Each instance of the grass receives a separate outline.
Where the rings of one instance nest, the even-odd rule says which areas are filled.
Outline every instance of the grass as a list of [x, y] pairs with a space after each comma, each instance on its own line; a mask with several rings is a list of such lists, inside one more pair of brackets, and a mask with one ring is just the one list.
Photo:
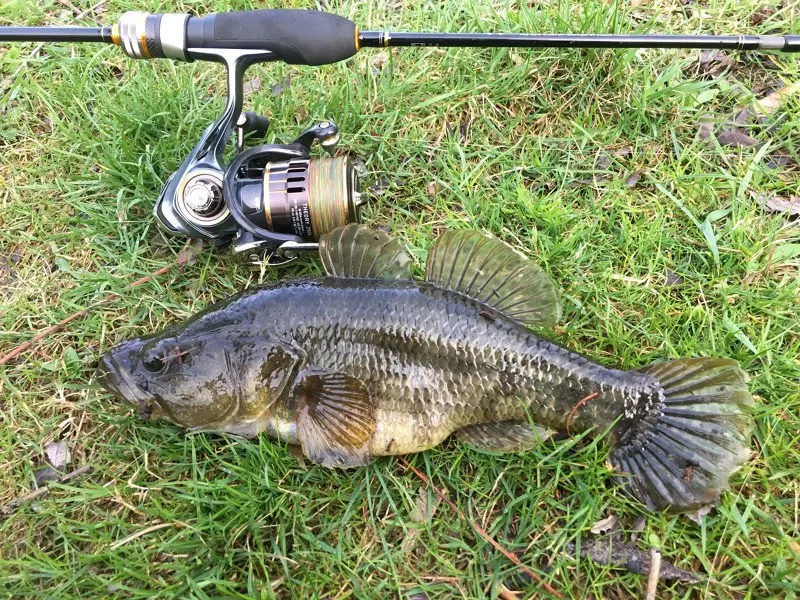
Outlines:
[[[661, 583], [659, 598], [790, 597], [799, 588], [800, 414], [799, 229], [783, 216], [762, 211], [757, 195], [799, 196], [800, 95], [787, 99], [765, 123], [748, 125], [746, 132], [767, 146], [730, 147], [698, 138], [698, 123], [710, 114], [719, 132], [741, 107], [800, 77], [797, 57], [733, 55], [734, 64], [710, 74], [696, 51], [460, 50], [364, 51], [350, 62], [316, 69], [276, 64], [253, 67], [247, 75], [262, 82], [247, 104], [274, 119], [269, 139], [286, 140], [315, 120], [331, 117], [342, 127], [344, 149], [365, 157], [374, 192], [365, 221], [389, 228], [408, 245], [421, 265], [432, 239], [445, 228], [468, 227], [492, 232], [535, 257], [562, 287], [566, 309], [558, 340], [596, 359], [630, 369], [671, 356], [720, 355], [741, 361], [757, 397], [754, 454], [718, 507], [699, 526], [684, 518], [649, 514], [640, 547], [659, 543], [668, 561], [709, 576], [700, 586]], [[497, 595], [501, 581], [531, 596], [541, 587], [519, 580], [519, 570], [442, 504], [430, 518], [413, 519], [414, 508], [435, 506], [433, 493], [393, 458], [348, 473], [301, 467], [281, 444], [202, 434], [188, 436], [168, 424], [141, 422], [92, 383], [92, 365], [99, 353], [120, 341], [186, 318], [211, 302], [267, 280], [320, 272], [314, 260], [280, 270], [252, 271], [225, 253], [207, 251], [194, 264], [128, 292], [0, 369], [0, 506], [31, 491], [48, 441], [67, 440], [73, 466], [92, 465], [92, 475], [59, 487], [0, 522], [0, 595], [24, 597], [347, 598], [479, 598]], [[47, 45], [32, 59], [30, 44], [0, 47], [0, 355], [40, 330], [174, 260], [183, 242], [161, 238], [149, 211], [162, 185], [221, 107], [225, 78], [216, 65], [132, 61], [110, 46]], [[645, 583], [642, 576], [568, 557], [563, 548], [592, 538], [591, 524], [613, 512], [627, 530], [644, 511], [620, 494], [606, 468], [603, 442], [547, 442], [537, 450], [513, 457], [480, 454], [453, 443], [410, 458], [477, 523], [536, 569], [547, 565], [546, 580], [566, 597], [642, 597]], [[767, 15], [755, 0], [687, 3], [665, 0], [633, 6], [592, 1], [526, 3], [446, 0], [440, 3], [346, 2], [332, 8], [372, 29], [523, 31], [799, 32], [800, 6], [789, 1]], [[0, 9], [0, 23], [69, 24], [73, 6], [90, 8], [86, 0], [7, 0]], [[125, 9], [219, 11], [249, 3], [108, 0], [96, 21], [110, 23]], [[276, 96], [270, 88], [291, 75], [291, 84]]]

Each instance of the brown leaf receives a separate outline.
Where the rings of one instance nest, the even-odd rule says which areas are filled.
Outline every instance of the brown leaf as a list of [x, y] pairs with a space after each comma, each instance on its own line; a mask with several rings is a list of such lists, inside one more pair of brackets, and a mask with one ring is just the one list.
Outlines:
[[57, 442], [52, 442], [45, 447], [45, 453], [49, 462], [54, 468], [59, 469], [63, 467], [69, 463], [71, 459], [69, 448], [66, 440], [62, 440]]
[[625, 186], [630, 188], [636, 186], [640, 180], [642, 176], [642, 172], [637, 170], [632, 173], [625, 181]]
[[730, 130], [724, 131], [717, 135], [718, 142], [723, 146], [752, 147], [761, 143], [757, 140], [738, 130], [732, 129]]
[[52, 467], [48, 465], [41, 468], [35, 471], [34, 476], [37, 488], [38, 488], [50, 481], [55, 481], [59, 479], [59, 475], [57, 471]]
[[273, 84], [270, 87], [272, 96], [276, 98], [278, 96], [291, 86], [292, 79], [291, 75], [287, 75], [281, 82]]
[[441, 184], [435, 181], [431, 181], [428, 185], [426, 189], [428, 196], [434, 196], [438, 195], [438, 193], [442, 191], [443, 187]]
[[596, 175], [590, 178], [585, 178], [571, 181], [567, 185], [568, 188], [579, 187], [585, 185], [593, 186], [602, 184], [610, 180], [611, 176], [607, 174], [599, 174], [601, 175]]
[[705, 113], [700, 119], [698, 123], [698, 135], [701, 140], [706, 140], [713, 134], [715, 125], [715, 120], [712, 114]]
[[702, 526], [702, 522], [705, 516], [710, 513], [712, 507], [709, 505], [705, 505], [693, 512], [685, 513], [685, 516], [697, 524]]
[[779, 196], [768, 196], [761, 194], [755, 195], [758, 203], [768, 212], [784, 214], [791, 217], [800, 217], [800, 196], [791, 196], [787, 198]]
[[755, 106], [755, 116], [763, 116], [771, 114], [778, 110], [783, 103], [793, 95], [800, 92], [800, 82], [795, 82], [769, 94], [763, 98], [756, 101]]
[[371, 58], [371, 63], [373, 68], [379, 71], [383, 69], [389, 61], [389, 54], [386, 52], [380, 52], [375, 54]]
[[775, 7], [769, 6], [764, 6], [759, 8], [754, 12], [750, 15], [749, 22], [751, 25], [755, 26], [763, 24], [775, 11]]
[[633, 154], [633, 146], [624, 146], [614, 151], [614, 156], [622, 158], [623, 157], [627, 157]]
[[718, 50], [705, 50], [701, 52], [698, 67], [699, 73], [710, 77], [714, 77], [722, 71], [736, 64], [734, 58], [722, 51]]
[[684, 280], [676, 273], [670, 269], [667, 269], [665, 275], [665, 285], [669, 287], [675, 287], [683, 284]]
[[255, 77], [248, 81], [244, 82], [243, 87], [243, 94], [246, 96], [254, 92], [259, 90], [261, 86], [261, 81], [259, 77]]
[[195, 263], [200, 253], [202, 252], [204, 244], [203, 240], [195, 239], [190, 239], [185, 245], [179, 253], [177, 259], [177, 264], [180, 266], [191, 265]]
[[617, 517], [611, 513], [609, 516], [594, 523], [590, 530], [593, 534], [597, 535], [608, 532], [614, 529], [616, 525], [617, 521]]
[[601, 151], [597, 156], [594, 167], [598, 170], [606, 170], [610, 167], [611, 163], [611, 158], [605, 151]]

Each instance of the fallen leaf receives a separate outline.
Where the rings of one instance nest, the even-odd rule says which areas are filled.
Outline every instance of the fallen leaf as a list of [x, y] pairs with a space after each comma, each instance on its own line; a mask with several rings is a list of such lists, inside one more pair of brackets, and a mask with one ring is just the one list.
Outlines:
[[747, 135], [740, 131], [733, 129], [724, 131], [717, 135], [718, 142], [723, 146], [727, 146], [748, 147], [758, 145], [761, 143], [757, 140]]
[[705, 50], [701, 52], [698, 67], [699, 73], [712, 77], [735, 64], [735, 59], [723, 51], [717, 50]]
[[434, 196], [438, 195], [438, 193], [442, 191], [443, 187], [441, 184], [435, 181], [431, 181], [426, 188], [427, 194], [430, 196]]
[[617, 522], [617, 517], [612, 514], [605, 518], [598, 521], [594, 523], [590, 530], [593, 534], [597, 535], [611, 531], [615, 527]]
[[389, 54], [386, 52], [380, 52], [371, 56], [371, 61], [372, 67], [379, 71], [383, 69], [389, 61]]
[[765, 158], [764, 166], [769, 169], [777, 169], [783, 167], [787, 167], [795, 164], [795, 163], [791, 156], [780, 152], [775, 152]]
[[610, 167], [611, 163], [611, 158], [606, 152], [601, 151], [597, 156], [594, 167], [598, 170], [606, 170]]
[[755, 102], [755, 112], [756, 116], [765, 116], [773, 113], [789, 98], [800, 91], [800, 82], [796, 82], [771, 93]]
[[618, 149], [613, 152], [614, 156], [619, 157], [627, 157], [633, 154], [633, 146], [625, 146]]
[[290, 87], [292, 80], [291, 75], [287, 75], [281, 82], [273, 84], [270, 87], [272, 96], [275, 97], [279, 96], [283, 92]]
[[54, 468], [59, 469], [63, 467], [69, 463], [71, 459], [69, 448], [66, 440], [62, 440], [57, 442], [52, 442], [45, 447], [45, 453], [49, 462]]
[[[411, 522], [417, 524], [429, 523], [433, 517], [441, 501], [440, 495], [433, 493], [429, 496], [429, 489], [426, 485], [420, 488], [414, 508], [409, 517]], [[405, 554], [412, 550], [420, 533], [420, 529], [416, 528], [411, 528], [408, 532], [401, 545], [401, 553]]]
[[764, 194], [753, 194], [759, 204], [768, 212], [784, 214], [791, 217], [800, 217], [800, 196], [791, 196], [787, 198], [779, 196], [768, 196]]
[[625, 181], [625, 186], [630, 188], [636, 186], [640, 180], [642, 176], [642, 171], [634, 171]]
[[631, 542], [635, 544], [645, 529], [647, 520], [645, 516], [640, 515], [635, 522], [631, 530]]
[[59, 475], [57, 471], [51, 466], [47, 465], [35, 471], [34, 476], [37, 488], [38, 488], [50, 481], [54, 481], [59, 479]]
[[462, 143], [466, 142], [469, 128], [469, 121], [462, 120], [457, 126], [454, 124], [448, 124], [446, 128], [446, 133], [449, 138], [454, 138], [456, 135], [456, 130], [458, 133], [458, 137], [460, 142]]
[[177, 262], [179, 266], [191, 265], [195, 263], [200, 253], [202, 252], [204, 244], [203, 240], [195, 239], [190, 239], [184, 246], [178, 255]]
[[775, 7], [768, 6], [764, 6], [757, 9], [750, 15], [749, 22], [751, 25], [755, 26], [763, 24], [775, 11]]
[[705, 140], [709, 138], [712, 134], [714, 130], [715, 124], [715, 120], [712, 114], [705, 113], [700, 119], [698, 123], [698, 135], [701, 140]]
[[674, 271], [667, 269], [665, 276], [665, 285], [669, 287], [675, 287], [683, 284], [684, 280], [678, 275]]
[[697, 524], [702, 525], [703, 518], [710, 513], [712, 507], [709, 505], [704, 505], [697, 510], [693, 512], [685, 513], [685, 516]]
[[601, 175], [596, 175], [590, 178], [585, 178], [571, 181], [566, 186], [570, 188], [577, 187], [584, 185], [598, 185], [606, 182], [610, 180], [611, 176], [608, 174], [599, 174]]
[[259, 90], [261, 86], [261, 81], [259, 77], [255, 77], [248, 81], [244, 82], [242, 90], [244, 95], [246, 96], [254, 92]]

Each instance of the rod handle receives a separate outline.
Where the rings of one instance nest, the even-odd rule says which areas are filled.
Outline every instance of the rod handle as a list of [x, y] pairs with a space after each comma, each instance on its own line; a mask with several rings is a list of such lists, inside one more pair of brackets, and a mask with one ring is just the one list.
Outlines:
[[340, 16], [320, 11], [283, 9], [264, 9], [213, 14], [205, 17], [190, 17], [187, 24], [186, 41], [188, 48], [243, 49], [267, 50], [274, 53], [276, 59], [292, 64], [315, 65], [328, 64], [344, 60], [354, 55], [358, 49], [358, 28], [352, 21]]

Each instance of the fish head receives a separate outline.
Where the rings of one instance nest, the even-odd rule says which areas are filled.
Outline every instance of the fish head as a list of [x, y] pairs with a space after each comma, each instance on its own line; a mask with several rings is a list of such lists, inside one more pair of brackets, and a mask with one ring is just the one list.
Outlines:
[[139, 407], [140, 415], [149, 418], [163, 418], [188, 429], [223, 429], [232, 427], [243, 420], [257, 416], [266, 417], [271, 407], [284, 395], [299, 367], [300, 359], [286, 344], [263, 335], [256, 335], [235, 327], [220, 327], [210, 331], [180, 332], [169, 330], [160, 335], [126, 341], [106, 353], [101, 360], [98, 376], [102, 386], [123, 400]]

